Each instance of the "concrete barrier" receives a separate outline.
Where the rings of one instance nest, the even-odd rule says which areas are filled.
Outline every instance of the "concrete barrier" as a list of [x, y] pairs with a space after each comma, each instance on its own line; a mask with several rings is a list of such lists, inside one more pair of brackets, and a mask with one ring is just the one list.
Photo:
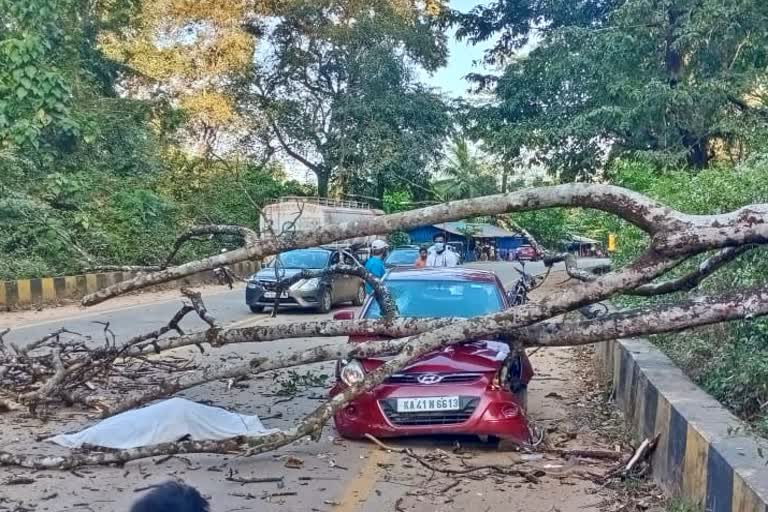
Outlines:
[[634, 339], [603, 343], [596, 346], [596, 364], [606, 377], [610, 377], [616, 402], [637, 440], [662, 434], [652, 460], [653, 478], [672, 495], [684, 497], [708, 512], [766, 512], [768, 508], [768, 448], [760, 448], [768, 443], [750, 434], [747, 426], [691, 381], [671, 360], [648, 341]]
[[[109, 272], [73, 276], [49, 277], [8, 281], [0, 281], [0, 309], [9, 309], [33, 305], [53, 304], [80, 299], [84, 296], [119, 282], [133, 278], [138, 273], [132, 272]], [[154, 290], [211, 283], [216, 282], [212, 271], [208, 271], [149, 288], [149, 290]], [[259, 269], [259, 262], [246, 261], [231, 266], [234, 273], [239, 276], [246, 277]]]

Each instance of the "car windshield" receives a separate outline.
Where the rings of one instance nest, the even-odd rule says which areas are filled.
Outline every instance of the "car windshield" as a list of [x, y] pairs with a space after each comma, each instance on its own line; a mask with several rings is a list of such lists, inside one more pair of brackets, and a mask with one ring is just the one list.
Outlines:
[[386, 264], [414, 264], [417, 258], [419, 253], [418, 249], [407, 249], [394, 249], [386, 259]]
[[[400, 315], [404, 317], [456, 317], [467, 318], [499, 311], [504, 308], [499, 288], [494, 283], [465, 281], [409, 280], [387, 280], [385, 284], [392, 295], [395, 299]], [[378, 303], [373, 300], [364, 317], [374, 319], [380, 317], [380, 309]]]
[[322, 250], [295, 250], [282, 253], [268, 265], [273, 268], [278, 259], [280, 260], [280, 266], [284, 268], [297, 269], [321, 269], [326, 267], [328, 263], [330, 252]]

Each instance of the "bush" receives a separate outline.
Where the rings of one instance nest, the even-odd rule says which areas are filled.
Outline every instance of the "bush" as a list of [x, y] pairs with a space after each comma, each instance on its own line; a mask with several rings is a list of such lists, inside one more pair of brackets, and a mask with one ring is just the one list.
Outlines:
[[[751, 422], [764, 434], [768, 434], [768, 409], [763, 408], [768, 400], [768, 319], [744, 321], [698, 329], [680, 334], [657, 336], [653, 339], [694, 381], [739, 416]], [[717, 167], [700, 171], [668, 170], [660, 174], [641, 162], [620, 162], [611, 169], [610, 178], [614, 183], [640, 192], [687, 213], [704, 214], [728, 212], [748, 204], [768, 202], [768, 162], [761, 158], [735, 168]], [[699, 293], [724, 293], [737, 288], [756, 286], [768, 283], [768, 250], [760, 248], [746, 254], [703, 282]], [[586, 214], [585, 220], [617, 231], [619, 241], [617, 259], [625, 261], [637, 255], [646, 244], [645, 236], [632, 226], [607, 225], [611, 222], [598, 214]], [[678, 269], [677, 273], [688, 272], [703, 256]], [[624, 298], [623, 303], [635, 305], [649, 302]], [[658, 304], [670, 300], [668, 296], [649, 301]]]
[[[0, 187], [0, 279], [11, 279], [80, 273], [88, 267], [104, 264], [127, 265], [155, 265], [165, 261], [178, 234], [191, 225], [216, 223], [245, 225], [257, 229], [261, 206], [283, 195], [304, 195], [311, 192], [306, 186], [285, 180], [279, 168], [221, 163], [213, 164], [176, 157], [161, 173], [130, 176], [119, 176], [94, 170], [90, 172], [73, 171], [44, 174], [39, 180], [9, 180]], [[217, 252], [221, 246], [233, 247], [240, 244], [240, 239], [233, 238], [199, 241], [186, 244], [174, 261], [181, 262]]]

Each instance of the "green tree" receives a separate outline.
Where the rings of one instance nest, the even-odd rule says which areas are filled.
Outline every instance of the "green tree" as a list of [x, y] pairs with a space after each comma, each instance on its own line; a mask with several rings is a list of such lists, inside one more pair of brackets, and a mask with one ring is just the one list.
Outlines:
[[210, 156], [219, 145], [226, 144], [243, 127], [235, 110], [234, 102], [227, 88], [234, 76], [246, 70], [251, 62], [258, 38], [248, 21], [270, 12], [262, 3], [249, 0], [228, 0], [208, 1], [186, 0], [133, 0], [136, 4], [136, 22], [103, 33], [99, 39], [100, 46], [110, 58], [130, 68], [133, 72], [121, 84], [130, 96], [144, 97], [149, 94], [169, 102], [184, 113], [179, 125], [185, 148], [198, 154]]
[[[765, 139], [768, 114], [764, 100], [765, 67], [768, 62], [768, 4], [760, 0], [719, 1], [711, 0], [587, 0], [578, 2], [567, 0], [496, 0], [465, 15], [453, 14], [461, 36], [477, 42], [498, 35], [498, 42], [488, 55], [488, 61], [507, 66], [493, 88], [499, 104], [479, 111], [478, 123], [497, 143], [513, 150], [530, 147], [566, 181], [589, 175], [615, 156], [641, 154], [668, 165], [683, 162], [697, 168], [706, 167], [713, 158], [743, 158], [757, 139]], [[536, 33], [537, 39], [530, 53], [517, 53]], [[494, 82], [486, 77], [478, 77], [485, 86]]]
[[[428, 11], [411, 8], [409, 2], [341, 0], [298, 0], [279, 4], [276, 9], [277, 25], [265, 28], [268, 51], [263, 52], [242, 85], [241, 111], [255, 127], [259, 140], [275, 144], [289, 157], [315, 174], [320, 195], [326, 196], [332, 184], [345, 192], [381, 197], [393, 181], [415, 184], [411, 191], [417, 198], [428, 183], [427, 166], [436, 160], [449, 125], [446, 107], [438, 96], [416, 81], [414, 76], [417, 66], [430, 71], [444, 64], [446, 57], [445, 36]], [[268, 126], [265, 134], [257, 131], [262, 125]]]
[[450, 200], [477, 197], [492, 194], [498, 191], [496, 179], [489, 166], [488, 162], [473, 152], [466, 138], [457, 138], [452, 143], [449, 149], [448, 154], [440, 170], [439, 178], [432, 184], [440, 197]]

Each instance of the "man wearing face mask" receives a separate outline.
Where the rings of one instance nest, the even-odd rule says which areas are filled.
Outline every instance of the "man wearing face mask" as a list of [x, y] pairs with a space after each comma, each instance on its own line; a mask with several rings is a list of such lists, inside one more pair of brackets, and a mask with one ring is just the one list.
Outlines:
[[427, 259], [426, 266], [429, 267], [453, 267], [458, 265], [458, 257], [454, 252], [448, 249], [445, 243], [445, 238], [443, 235], [439, 235], [434, 238], [435, 243], [430, 249]]

